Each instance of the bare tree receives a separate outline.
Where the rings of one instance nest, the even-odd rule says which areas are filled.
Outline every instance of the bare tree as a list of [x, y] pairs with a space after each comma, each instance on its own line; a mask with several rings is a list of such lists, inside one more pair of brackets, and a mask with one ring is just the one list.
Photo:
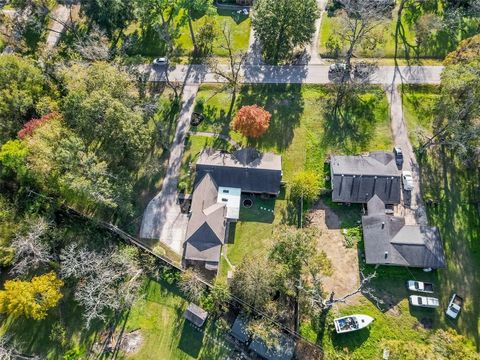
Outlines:
[[383, 304], [383, 300], [376, 296], [373, 288], [369, 286], [372, 280], [377, 276], [376, 272], [372, 273], [367, 276], [361, 270], [361, 281], [359, 287], [354, 291], [340, 298], [335, 298], [333, 291], [326, 299], [323, 295], [321, 284], [321, 280], [317, 274], [314, 274], [314, 285], [308, 288], [299, 285], [298, 287], [300, 291], [304, 292], [313, 308], [323, 311], [328, 311], [335, 303], [345, 303], [347, 299], [359, 293], [362, 293], [375, 301], [379, 309], [381, 304]]
[[8, 338], [5, 336], [1, 336], [0, 339], [0, 360], [13, 360], [14, 358], [14, 351], [13, 347], [9, 346], [8, 343]]
[[343, 60], [347, 68], [340, 72], [337, 85], [335, 101], [332, 109], [332, 113], [335, 119], [343, 116], [342, 109], [347, 94], [354, 94], [354, 90], [358, 87], [358, 83], [353, 84], [351, 72], [352, 66], [352, 60], [357, 49], [365, 40], [386, 18], [391, 16], [392, 8], [392, 0], [386, 0], [366, 1], [354, 0], [339, 0], [343, 7], [341, 14], [338, 35], [346, 49]]
[[47, 264], [53, 259], [48, 245], [42, 240], [48, 232], [51, 225], [44, 218], [41, 217], [37, 218], [31, 218], [27, 220], [26, 228], [17, 233], [11, 245], [15, 252], [11, 273], [16, 275], [23, 276], [27, 275], [30, 271], [35, 270]]
[[140, 279], [142, 272], [138, 265], [136, 260], [114, 248], [108, 249], [102, 252], [97, 252], [71, 245], [64, 249], [60, 255], [61, 265], [60, 275], [64, 278], [77, 280], [75, 295], [75, 300], [85, 308], [84, 319], [88, 328], [94, 320], [106, 321], [110, 311], [116, 313], [131, 306], [137, 297], [141, 283]]
[[223, 43], [219, 46], [228, 53], [228, 67], [219, 64], [218, 60], [212, 57], [208, 60], [208, 64], [212, 72], [218, 80], [222, 80], [224, 84], [218, 92], [229, 91], [231, 94], [231, 101], [228, 115], [229, 119], [231, 117], [237, 94], [241, 86], [243, 78], [242, 75], [242, 69], [247, 57], [247, 53], [242, 51], [235, 51], [234, 49], [232, 37], [232, 32], [230, 28], [227, 24], [224, 24], [222, 30]]

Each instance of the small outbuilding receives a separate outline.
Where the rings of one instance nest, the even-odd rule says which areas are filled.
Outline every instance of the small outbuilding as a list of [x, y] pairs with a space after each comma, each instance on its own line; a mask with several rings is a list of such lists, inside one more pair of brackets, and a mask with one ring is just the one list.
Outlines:
[[234, 338], [243, 343], [247, 343], [250, 338], [250, 336], [247, 330], [247, 324], [245, 320], [245, 319], [238, 315], [230, 331], [230, 333]]
[[202, 327], [204, 324], [208, 316], [208, 313], [204, 310], [195, 304], [191, 303], [190, 303], [186, 310], [184, 314], [184, 317], [193, 324], [198, 327]]

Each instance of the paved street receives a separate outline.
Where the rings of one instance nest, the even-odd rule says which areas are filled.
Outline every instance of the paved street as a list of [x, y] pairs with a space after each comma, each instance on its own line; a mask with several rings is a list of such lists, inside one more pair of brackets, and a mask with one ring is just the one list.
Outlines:
[[187, 226], [188, 219], [186, 215], [181, 213], [180, 207], [177, 203], [177, 190], [178, 178], [184, 147], [185, 138], [189, 128], [189, 123], [194, 107], [195, 99], [198, 89], [198, 85], [186, 85], [183, 91], [182, 98], [182, 107], [179, 118], [173, 143], [170, 149], [170, 154], [167, 173], [163, 183], [162, 188], [158, 195], [152, 199], [145, 210], [140, 231], [140, 239], [159, 239], [163, 243], [179, 254], [182, 254], [182, 248]]
[[420, 190], [420, 171], [413, 148], [408, 136], [408, 131], [405, 123], [403, 114], [402, 97], [397, 86], [386, 86], [386, 94], [390, 105], [391, 125], [395, 145], [401, 146], [404, 158], [403, 170], [411, 171], [414, 181], [415, 188], [410, 192], [402, 191], [402, 201], [397, 207], [398, 216], [405, 216], [406, 224], [411, 225], [419, 224], [422, 225], [427, 225], [426, 213]]
[[[329, 78], [327, 65], [285, 66], [261, 65], [246, 65], [243, 70], [244, 83], [280, 83], [327, 84], [333, 82]], [[440, 83], [440, 77], [444, 66], [402, 66], [398, 67], [392, 66], [380, 66], [372, 75], [369, 80], [370, 83], [386, 85], [395, 84], [436, 84]], [[177, 81], [188, 84], [212, 83], [223, 82], [222, 78], [216, 78], [214, 74], [210, 73], [205, 65], [178, 65], [169, 70], [170, 80]], [[150, 73], [150, 81], [165, 81], [164, 69], [160, 67], [152, 67]]]

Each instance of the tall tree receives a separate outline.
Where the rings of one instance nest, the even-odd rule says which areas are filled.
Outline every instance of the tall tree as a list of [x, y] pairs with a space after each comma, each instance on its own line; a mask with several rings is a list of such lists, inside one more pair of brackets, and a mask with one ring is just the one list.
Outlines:
[[185, 11], [185, 17], [188, 22], [189, 30], [192, 41], [194, 48], [194, 54], [198, 55], [200, 50], [199, 45], [196, 38], [195, 31], [193, 25], [193, 21], [202, 17], [209, 14], [212, 10], [212, 4], [211, 0], [182, 0], [181, 6]]
[[85, 310], [83, 315], [87, 328], [95, 321], [106, 321], [109, 314], [120, 311], [131, 306], [138, 296], [138, 292], [141, 285], [141, 276], [143, 272], [138, 265], [138, 258], [135, 248], [129, 247], [122, 249], [111, 248], [101, 252], [97, 252], [73, 244], [66, 247], [60, 255], [61, 265], [60, 273], [63, 278], [72, 280], [76, 282], [74, 298]]
[[240, 132], [244, 136], [252, 138], [257, 138], [263, 135], [268, 129], [270, 121], [271, 115], [268, 111], [256, 105], [249, 106], [243, 106], [237, 113], [232, 123], [232, 128], [236, 131]]
[[[38, 67], [30, 60], [21, 58], [14, 55], [4, 55], [0, 57], [0, 144], [13, 137], [26, 121], [36, 114], [36, 105], [40, 103], [43, 97], [47, 96], [50, 89], [47, 81]], [[55, 90], [51, 89], [51, 93], [55, 94]]]
[[343, 106], [357, 94], [356, 90], [359, 88], [358, 83], [353, 84], [351, 73], [352, 67], [352, 60], [355, 55], [356, 50], [365, 42], [365, 40], [386, 18], [391, 17], [392, 11], [392, 0], [369, 1], [347, 0], [338, 0], [342, 7], [340, 11], [340, 20], [337, 32], [346, 49], [343, 58], [346, 68], [339, 74], [336, 82], [335, 99], [331, 107], [331, 114], [337, 121], [344, 116], [343, 110]]
[[265, 257], [251, 256], [246, 256], [235, 270], [233, 281], [231, 284], [231, 292], [238, 297], [255, 308], [258, 309], [262, 309], [266, 306], [275, 290], [274, 286], [276, 269], [268, 261]]
[[319, 9], [316, 0], [257, 0], [254, 6], [252, 24], [256, 37], [259, 41], [262, 47], [264, 57], [269, 61], [276, 63], [281, 60], [285, 60], [296, 47], [304, 46], [310, 43], [315, 32], [315, 24], [316, 20], [319, 16]]
[[5, 283], [5, 290], [0, 291], [0, 313], [4, 313], [15, 316], [23, 316], [37, 320], [44, 319], [47, 315], [47, 311], [51, 308], [55, 307], [63, 296], [59, 290], [63, 285], [63, 281], [56, 277], [55, 273], [52, 272], [47, 274], [35, 277], [30, 282], [18, 280], [7, 280]]
[[120, 31], [117, 37], [117, 40], [123, 31], [134, 18], [134, 0], [84, 0], [82, 2], [81, 11], [93, 22], [106, 32], [107, 36], [112, 39], [116, 31]]
[[88, 67], [80, 65], [67, 69], [63, 73], [67, 95], [64, 99], [62, 107], [67, 123], [84, 139], [88, 149], [101, 158], [108, 162], [109, 166], [122, 165], [130, 168], [137, 166], [136, 161], [140, 159], [149, 147], [152, 134], [144, 118], [142, 110], [138, 107], [139, 103], [138, 91], [129, 75], [106, 63], [96, 63]]
[[230, 27], [224, 24], [222, 31], [222, 41], [220, 44], [220, 48], [227, 52], [228, 56], [228, 68], [226, 68], [219, 63], [218, 60], [213, 57], [209, 59], [208, 64], [212, 72], [219, 79], [221, 79], [225, 82], [221, 89], [222, 91], [226, 90], [231, 93], [231, 100], [227, 118], [231, 118], [232, 113], [236, 99], [236, 95], [240, 88], [242, 83], [242, 68], [247, 58], [247, 53], [242, 51], [237, 51], [234, 49], [232, 32]]

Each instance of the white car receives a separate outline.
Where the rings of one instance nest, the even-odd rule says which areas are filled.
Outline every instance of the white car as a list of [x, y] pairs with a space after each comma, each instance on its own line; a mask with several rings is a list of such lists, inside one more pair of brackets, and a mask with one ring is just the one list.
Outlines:
[[439, 301], [437, 298], [414, 295], [409, 296], [409, 301], [412, 306], [424, 307], [431, 308], [435, 308], [439, 306]]
[[413, 190], [414, 186], [414, 184], [412, 174], [410, 171], [403, 171], [402, 174], [402, 179], [403, 187], [405, 191], [409, 191]]
[[447, 315], [453, 319], [457, 318], [463, 305], [463, 298], [457, 295], [458, 294], [453, 294], [453, 295], [449, 303], [446, 311], [446, 315]]
[[157, 65], [158, 66], [162, 65], [166, 65], [168, 61], [166, 57], [159, 57], [161, 58], [157, 58], [153, 60], [153, 65]]

